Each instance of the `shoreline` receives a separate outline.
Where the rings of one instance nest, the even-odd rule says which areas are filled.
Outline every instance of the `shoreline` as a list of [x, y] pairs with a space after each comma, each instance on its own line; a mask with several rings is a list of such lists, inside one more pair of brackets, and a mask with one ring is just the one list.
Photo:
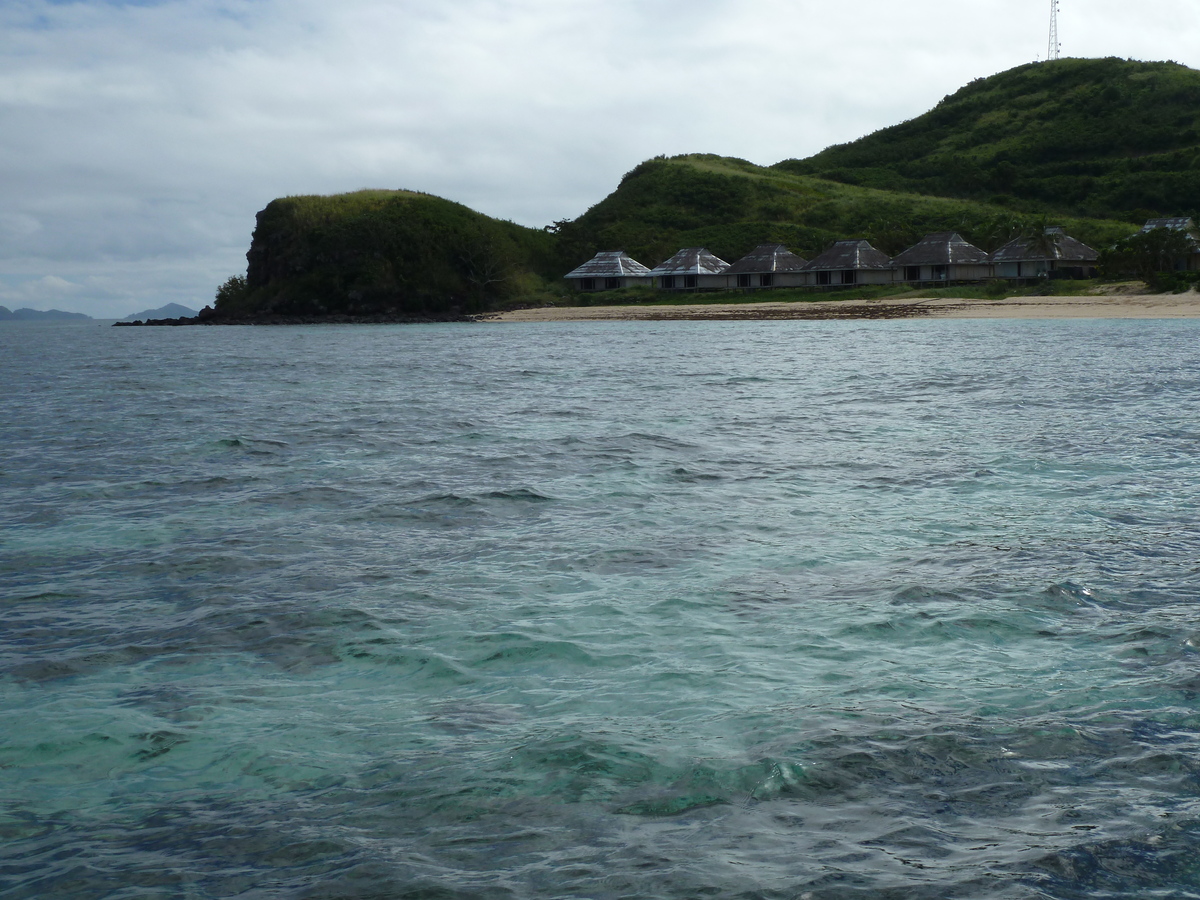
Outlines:
[[1200, 293], [1194, 290], [1178, 294], [1150, 294], [1117, 289], [1105, 293], [1071, 296], [1025, 296], [991, 299], [910, 296], [849, 300], [769, 300], [739, 303], [639, 304], [577, 307], [544, 307], [512, 310], [507, 312], [440, 316], [362, 315], [297, 316], [262, 314], [235, 318], [209, 313], [192, 318], [115, 321], [113, 327], [228, 325], [399, 324], [614, 321], [746, 321], [924, 319], [1181, 319], [1200, 318]]
[[1200, 293], [1191, 291], [1180, 294], [1130, 294], [1118, 293], [1078, 296], [1015, 297], [999, 299], [976, 299], [941, 297], [911, 297], [845, 301], [830, 300], [782, 302], [778, 301], [726, 304], [648, 305], [573, 307], [550, 307], [518, 310], [482, 316], [480, 320], [488, 323], [578, 321], [757, 320], [816, 320], [926, 318], [951, 319], [1039, 319], [1116, 318], [1135, 319], [1200, 318]]

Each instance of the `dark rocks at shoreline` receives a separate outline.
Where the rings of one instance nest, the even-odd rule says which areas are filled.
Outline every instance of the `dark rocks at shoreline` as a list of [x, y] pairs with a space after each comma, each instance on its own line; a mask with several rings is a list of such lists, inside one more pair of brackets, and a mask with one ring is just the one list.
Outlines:
[[366, 315], [355, 315], [337, 314], [321, 316], [309, 316], [258, 314], [241, 317], [223, 316], [208, 307], [195, 317], [187, 317], [114, 322], [114, 327], [147, 326], [245, 325], [303, 325], [326, 324], [427, 324], [457, 322], [479, 322], [482, 316], [464, 315], [427, 316], [423, 317], [384, 314]]
[[182, 317], [173, 319], [156, 319], [125, 321], [117, 321], [113, 323], [113, 327], [124, 327], [150, 325], [161, 326], [176, 326], [183, 325], [206, 324], [197, 318], [193, 318]]

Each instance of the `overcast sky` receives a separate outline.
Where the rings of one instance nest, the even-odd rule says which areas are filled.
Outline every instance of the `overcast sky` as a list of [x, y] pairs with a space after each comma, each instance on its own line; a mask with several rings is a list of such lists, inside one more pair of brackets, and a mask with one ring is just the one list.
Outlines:
[[[96, 316], [117, 316], [175, 301], [198, 309], [228, 275], [243, 273], [255, 213], [275, 196], [381, 187], [427, 191], [533, 227], [576, 216], [611, 192], [624, 172], [657, 153], [712, 152], [766, 164], [806, 155], [920, 114], [967, 82], [1046, 56], [1049, 0], [859, 0], [853, 4], [810, 0], [114, 0], [0, 0], [0, 306], [78, 310]], [[1200, 2], [1190, 0], [1061, 0], [1060, 33], [1064, 55], [1171, 59], [1200, 69]]]

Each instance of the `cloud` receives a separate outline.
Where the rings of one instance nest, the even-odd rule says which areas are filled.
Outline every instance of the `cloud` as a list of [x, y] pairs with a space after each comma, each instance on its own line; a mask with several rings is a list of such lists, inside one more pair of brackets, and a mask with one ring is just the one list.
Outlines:
[[72, 299], [85, 290], [85, 286], [54, 275], [48, 275], [43, 277], [24, 280], [15, 285], [0, 283], [0, 305], [4, 305], [11, 309], [26, 307], [43, 308]]
[[[579, 214], [610, 191], [623, 173], [650, 155], [698, 151], [740, 156], [762, 164], [804, 155], [921, 113], [963, 84], [1045, 54], [1047, 17], [1044, 0], [861, 2], [852, 8], [802, 0], [457, 0], [454, 4], [429, 0], [166, 0], [142, 3], [11, 0], [0, 8], [0, 274], [10, 285], [55, 276], [86, 286], [72, 301], [81, 311], [115, 315], [168, 302], [205, 303], [227, 275], [242, 270], [255, 212], [277, 195], [402, 186], [450, 197], [489, 214], [536, 226]], [[1200, 61], [1200, 15], [1189, 0], [1153, 0], [1138, 5], [1092, 0], [1086, 7], [1065, 3], [1060, 28], [1065, 53]]]

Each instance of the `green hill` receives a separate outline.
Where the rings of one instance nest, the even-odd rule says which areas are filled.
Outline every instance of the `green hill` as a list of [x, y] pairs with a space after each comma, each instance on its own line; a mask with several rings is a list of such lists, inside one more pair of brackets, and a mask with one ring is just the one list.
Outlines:
[[782, 162], [773, 167], [779, 171], [883, 189], [990, 201], [1029, 211], [1069, 211], [1082, 215], [1140, 221], [1151, 216], [1194, 215], [1200, 212], [1200, 72], [1171, 62], [1137, 62], [1111, 58], [1063, 60], [1026, 65], [973, 82], [946, 98], [928, 113], [847, 144], [833, 146], [807, 159]]
[[1200, 72], [1172, 63], [1069, 59], [1017, 68], [967, 85], [923, 116], [802, 160], [788, 160], [769, 167], [707, 154], [647, 160], [625, 175], [614, 192], [579, 217], [539, 231], [495, 220], [445, 199], [406, 191], [366, 191], [329, 197], [290, 197], [274, 201], [258, 214], [245, 278], [232, 278], [218, 293], [218, 312], [230, 314], [435, 316], [471, 312], [536, 298], [597, 251], [621, 249], [653, 266], [685, 246], [704, 246], [731, 262], [765, 241], [779, 242], [810, 259], [840, 238], [863, 237], [892, 256], [932, 231], [955, 230], [989, 252], [1019, 234], [1040, 233], [1045, 224], [1057, 224], [1095, 248], [1109, 247], [1151, 216], [1200, 215]]
[[[999, 204], [868, 188], [754, 165], [743, 160], [706, 155], [687, 155], [646, 161], [627, 174], [614, 192], [574, 221], [556, 223], [562, 273], [602, 249], [623, 249], [647, 265], [657, 264], [683, 246], [704, 246], [731, 262], [765, 241], [780, 242], [809, 259], [838, 239], [864, 237], [893, 256], [931, 231], [955, 230], [986, 250], [993, 250], [1017, 234], [1038, 231], [1051, 220], [1039, 214], [1023, 214]], [[1093, 246], [1105, 246], [1130, 233], [1131, 227], [1123, 222], [1054, 215], [1051, 221]]]
[[233, 278], [218, 293], [217, 312], [230, 316], [249, 313], [297, 316], [348, 315], [436, 316], [472, 312], [538, 290], [547, 279], [560, 277], [553, 254], [555, 240], [547, 232], [489, 218], [451, 201], [410, 191], [362, 191], [343, 195], [290, 197], [274, 200], [258, 214], [244, 279]]

